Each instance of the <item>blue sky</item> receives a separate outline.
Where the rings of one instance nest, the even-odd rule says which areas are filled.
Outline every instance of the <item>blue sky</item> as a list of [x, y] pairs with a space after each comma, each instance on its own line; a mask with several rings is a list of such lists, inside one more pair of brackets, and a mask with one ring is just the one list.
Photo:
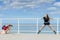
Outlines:
[[[0, 18], [42, 18], [46, 13], [52, 18], [60, 18], [60, 0], [0, 0]], [[2, 21], [4, 26], [4, 22], [5, 24], [9, 23], [12, 23], [12, 22], [13, 21], [13, 23], [16, 23], [17, 23], [17, 20], [12, 20], [8, 20], [10, 21], [6, 20], [4, 21], [5, 20]], [[22, 23], [23, 21], [23, 23], [27, 21], [28, 20], [21, 20], [20, 22]], [[33, 20], [33, 22], [37, 22], [35, 21]], [[55, 22], [57, 21], [55, 19], [55, 21], [53, 20]], [[43, 21], [38, 22], [41, 23]], [[22, 28], [24, 29], [23, 26]], [[32, 29], [34, 30], [33, 27]], [[31, 20], [30, 22], [32, 22]], [[55, 23], [55, 24], [56, 24], [57, 23]], [[25, 27], [25, 26], [24, 25], [24, 27]], [[14, 28], [15, 28], [15, 27], [14, 26]], [[27, 26], [27, 28], [28, 28], [28, 27]]]
[[57, 18], [58, 17], [59, 19], [60, 15], [60, 0], [0, 0], [0, 18], [19, 18], [17, 17], [24, 18], [38, 18], [36, 17], [41, 18], [45, 15], [43, 14], [47, 14], [45, 13], [49, 14], [49, 17], [50, 15], [53, 19], [54, 17]]

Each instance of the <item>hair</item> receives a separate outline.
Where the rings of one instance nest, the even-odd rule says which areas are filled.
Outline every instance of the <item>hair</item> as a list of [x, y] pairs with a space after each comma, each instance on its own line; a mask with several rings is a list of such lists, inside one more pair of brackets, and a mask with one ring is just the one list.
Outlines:
[[49, 21], [49, 17], [47, 13], [47, 17]]
[[49, 21], [49, 17], [47, 13], [46, 16]]
[[14, 25], [9, 24], [7, 25], [12, 27]]

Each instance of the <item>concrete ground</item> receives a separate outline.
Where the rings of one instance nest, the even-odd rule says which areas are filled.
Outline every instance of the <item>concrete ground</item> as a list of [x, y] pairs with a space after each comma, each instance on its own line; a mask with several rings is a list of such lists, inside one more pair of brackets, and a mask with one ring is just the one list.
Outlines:
[[38, 34], [40, 35], [36, 34], [1, 34], [0, 36], [0, 40], [60, 40], [60, 35], [50, 34]]

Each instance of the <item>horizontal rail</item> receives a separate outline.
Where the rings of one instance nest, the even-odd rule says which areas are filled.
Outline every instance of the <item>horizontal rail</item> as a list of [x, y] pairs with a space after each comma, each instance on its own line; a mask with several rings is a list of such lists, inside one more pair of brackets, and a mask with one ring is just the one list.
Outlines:
[[[37, 33], [39, 29], [37, 28], [40, 27], [43, 24], [41, 22], [43, 22], [41, 20], [44, 20], [42, 18], [0, 18], [1, 21], [4, 21], [4, 20], [17, 20], [17, 23], [13, 24], [13, 26], [19, 26], [17, 27], [18, 29], [17, 31], [19, 34], [20, 32], [36, 32]], [[56, 26], [56, 29], [57, 29], [57, 33], [59, 33], [60, 31], [59, 31], [59, 27], [60, 25], [59, 25], [60, 22], [59, 21], [60, 21], [60, 18], [54, 18], [52, 19], [53, 21], [56, 20], [55, 22], [53, 22], [54, 23], [56, 22], [56, 25], [53, 25], [54, 28]], [[36, 27], [35, 31], [32, 31], [32, 30], [25, 30], [25, 31], [21, 31], [21, 29], [20, 29], [22, 26], [25, 26], [25, 27], [28, 26], [28, 27], [31, 26], [32, 27], [33, 26], [33, 27]], [[21, 22], [21, 20], [26, 20], [25, 24]], [[33, 21], [31, 21], [31, 23], [29, 24], [30, 21], [27, 22], [27, 20], [33, 20]], [[50, 31], [42, 31], [42, 32], [50, 32]], [[6, 23], [8, 23], [8, 21], [5, 21]], [[2, 22], [0, 24], [1, 24], [0, 26], [2, 26]], [[35, 23], [35, 24], [32, 24], [32, 23]], [[52, 21], [50, 23], [52, 23]], [[26, 22], [28, 23], [26, 24]], [[39, 24], [39, 23], [41, 23]], [[35, 20], [35, 21], [34, 20]], [[57, 21], [58, 20], [58, 21]], [[24, 22], [24, 21], [23, 21]], [[13, 28], [12, 28], [13, 29]], [[13, 30], [12, 30], [13, 31]], [[16, 31], [16, 30], [15, 30]]]
[[[20, 19], [18, 20], [23, 19], [38, 19], [36, 18], [0, 18], [1, 21], [1, 19], [10, 20], [14, 20], [12, 19], [16, 20], [14, 19]], [[60, 18], [54, 18], [51, 20], [55, 20], [59, 19], [60, 21]], [[41, 20], [43, 18], [37, 18]]]

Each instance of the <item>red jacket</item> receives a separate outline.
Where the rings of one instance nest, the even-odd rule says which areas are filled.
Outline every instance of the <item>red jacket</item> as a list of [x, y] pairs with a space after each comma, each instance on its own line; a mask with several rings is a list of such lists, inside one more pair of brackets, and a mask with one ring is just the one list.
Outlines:
[[2, 28], [3, 30], [7, 30], [8, 28], [9, 27], [4, 25]]

